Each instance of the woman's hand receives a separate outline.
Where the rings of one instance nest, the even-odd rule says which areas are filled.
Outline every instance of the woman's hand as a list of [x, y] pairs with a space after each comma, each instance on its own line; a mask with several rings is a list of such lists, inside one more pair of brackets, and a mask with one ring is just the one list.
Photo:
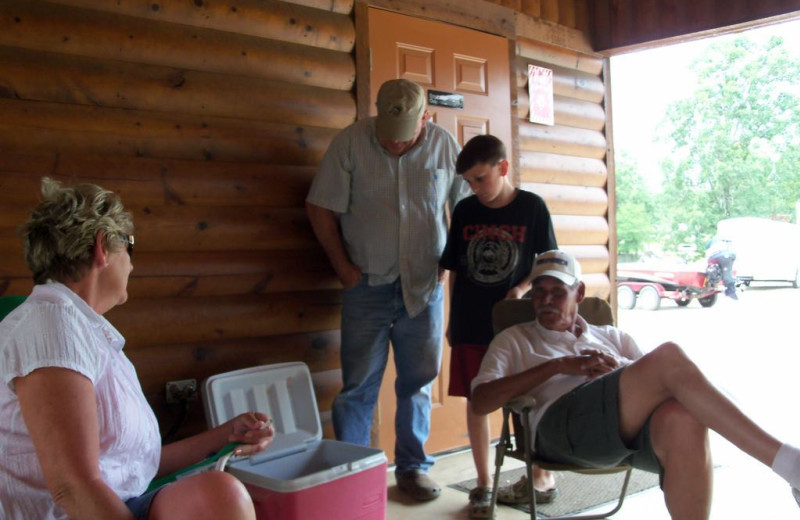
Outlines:
[[237, 447], [234, 452], [235, 455], [251, 455], [262, 451], [266, 449], [272, 441], [274, 437], [274, 430], [272, 424], [272, 420], [265, 414], [257, 412], [250, 412], [239, 415], [230, 421], [232, 432], [228, 440], [231, 442], [239, 442], [244, 444]]

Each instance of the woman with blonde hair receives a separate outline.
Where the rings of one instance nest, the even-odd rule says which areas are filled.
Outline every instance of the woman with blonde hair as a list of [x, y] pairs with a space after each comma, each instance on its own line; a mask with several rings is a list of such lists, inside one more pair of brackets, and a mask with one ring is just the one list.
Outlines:
[[199, 461], [231, 441], [244, 443], [236, 449], [241, 455], [265, 450], [274, 435], [267, 416], [256, 413], [243, 414], [216, 428], [162, 447], [157, 421], [144, 396], [134, 368], [123, 352], [124, 338], [102, 315], [126, 301], [134, 242], [132, 218], [115, 194], [91, 183], [65, 187], [45, 177], [42, 182], [42, 198], [21, 230], [26, 260], [36, 285], [24, 303], [0, 322], [0, 496], [0, 517], [8, 520], [37, 519], [255, 519], [253, 504], [242, 484], [226, 472], [212, 471], [188, 477], [146, 494], [150, 480]]

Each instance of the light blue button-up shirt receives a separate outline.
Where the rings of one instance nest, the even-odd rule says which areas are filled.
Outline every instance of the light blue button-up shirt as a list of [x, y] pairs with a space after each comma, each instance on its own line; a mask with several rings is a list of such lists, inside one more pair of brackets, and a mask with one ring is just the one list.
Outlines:
[[405, 305], [410, 317], [414, 317], [424, 309], [436, 289], [438, 262], [446, 242], [448, 222], [446, 204], [453, 208], [459, 200], [470, 193], [469, 187], [455, 171], [455, 164], [460, 148], [454, 137], [442, 127], [428, 121], [417, 145], [402, 156], [396, 157], [381, 147], [375, 135], [375, 117], [358, 121], [346, 128], [333, 139], [320, 165], [307, 198], [308, 202], [338, 213], [345, 246], [350, 258], [369, 278], [369, 285], [390, 284], [400, 277]]

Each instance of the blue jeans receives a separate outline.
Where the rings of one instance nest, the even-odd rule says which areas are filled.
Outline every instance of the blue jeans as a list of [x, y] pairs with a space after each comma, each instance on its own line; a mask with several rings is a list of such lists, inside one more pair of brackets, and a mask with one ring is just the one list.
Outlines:
[[425, 454], [424, 447], [430, 430], [431, 384], [438, 375], [441, 363], [443, 332], [443, 289], [440, 284], [425, 310], [410, 319], [404, 305], [400, 281], [371, 288], [365, 275], [360, 284], [344, 293], [341, 332], [342, 336], [341, 355], [343, 389], [334, 401], [332, 409], [333, 423], [337, 439], [363, 445], [369, 445], [373, 415], [388, 357], [390, 340], [393, 347], [397, 377], [395, 384], [397, 406], [395, 420], [395, 462], [397, 474], [416, 469], [427, 471], [433, 464], [433, 458]]

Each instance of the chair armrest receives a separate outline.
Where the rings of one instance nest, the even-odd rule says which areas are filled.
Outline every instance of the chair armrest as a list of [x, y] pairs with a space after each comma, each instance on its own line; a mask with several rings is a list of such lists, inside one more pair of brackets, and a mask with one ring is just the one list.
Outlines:
[[521, 413], [524, 411], [529, 411], [536, 406], [536, 399], [529, 395], [524, 394], [507, 401], [503, 408], [508, 408], [516, 413]]

